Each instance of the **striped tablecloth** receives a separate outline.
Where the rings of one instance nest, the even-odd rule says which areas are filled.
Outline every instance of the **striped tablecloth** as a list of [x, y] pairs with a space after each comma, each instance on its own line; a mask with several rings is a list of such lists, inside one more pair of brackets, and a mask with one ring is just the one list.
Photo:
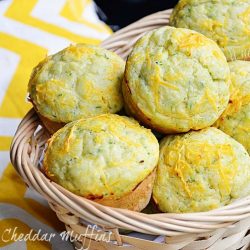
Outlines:
[[[57, 233], [65, 229], [57, 219], [55, 215], [48, 207], [47, 203], [38, 194], [27, 188], [10, 164], [9, 155], [9, 149], [12, 137], [20, 120], [32, 106], [26, 101], [27, 93], [27, 85], [32, 68], [48, 54], [54, 53], [72, 43], [84, 42], [85, 43], [97, 44], [111, 33], [110, 29], [98, 20], [94, 10], [94, 3], [90, 0], [2, 0], [0, 3], [0, 248], [18, 250], [29, 249], [72, 249], [71, 244], [62, 240]], [[46, 241], [34, 241], [30, 236], [28, 240], [16, 241], [21, 232], [25, 235], [38, 233], [43, 236], [46, 233], [51, 234], [55, 233], [50, 242]]]

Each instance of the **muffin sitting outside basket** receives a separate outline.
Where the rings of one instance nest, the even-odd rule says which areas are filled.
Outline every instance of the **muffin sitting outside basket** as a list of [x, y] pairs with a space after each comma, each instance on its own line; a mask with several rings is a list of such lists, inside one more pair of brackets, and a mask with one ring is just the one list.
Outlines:
[[229, 204], [232, 200], [250, 195], [250, 158], [247, 152], [242, 145], [221, 131], [215, 128], [207, 128], [199, 131], [195, 131], [180, 135], [169, 135], [160, 143], [160, 156], [157, 171], [157, 175], [154, 186], [153, 194], [153, 198], [159, 209], [164, 212], [182, 213], [187, 212], [199, 212], [211, 210]]
[[231, 94], [229, 105], [220, 118], [216, 122], [215, 126], [234, 138], [236, 140], [242, 144], [247, 150], [250, 155], [250, 62], [246, 61], [235, 61], [229, 63], [231, 74], [231, 78], [232, 82], [230, 90]]
[[228, 60], [232, 61], [237, 59], [248, 60], [250, 59], [250, 17], [249, 19], [250, 11], [250, 0], [180, 0], [176, 6], [170, 18], [170, 25], [180, 28], [188, 28], [197, 31], [214, 40], [218, 44], [225, 54]]
[[107, 113], [115, 113], [121, 110], [123, 106], [121, 90], [121, 83], [124, 71], [125, 62], [119, 56], [112, 52], [104, 49], [100, 47], [82, 44], [79, 44], [69, 47], [45, 59], [34, 68], [29, 83], [29, 96], [34, 107], [47, 129], [52, 133], [67, 123], [81, 118], [85, 118]]
[[123, 88], [124, 99], [126, 104], [127, 111], [144, 124], [151, 128], [163, 133], [173, 133], [186, 132], [192, 129], [197, 130], [210, 126], [218, 119], [227, 106], [229, 99], [230, 74], [228, 65], [224, 55], [215, 42], [194, 31], [166, 26], [148, 33], [143, 36], [135, 45], [127, 61], [124, 75]]
[[82, 119], [69, 123], [55, 133], [49, 141], [48, 147], [45, 153], [43, 164], [46, 175], [51, 179], [62, 186], [76, 194], [108, 206], [124, 208], [137, 211], [141, 211], [148, 203], [151, 196], [155, 173], [154, 169], [156, 167], [159, 155], [159, 146], [158, 142], [150, 130], [143, 128], [133, 119], [112, 114], [108, 114], [86, 119]]

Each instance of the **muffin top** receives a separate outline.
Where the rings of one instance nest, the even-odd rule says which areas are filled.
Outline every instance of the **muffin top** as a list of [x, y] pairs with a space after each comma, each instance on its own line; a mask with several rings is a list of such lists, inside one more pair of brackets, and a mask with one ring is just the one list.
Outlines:
[[229, 104], [227, 108], [220, 118], [216, 123], [216, 126], [223, 131], [231, 136], [242, 144], [247, 150], [250, 154], [250, 62], [246, 61], [235, 61], [229, 63], [230, 68], [231, 72], [231, 77], [232, 83], [230, 89], [231, 95]]
[[172, 135], [167, 137], [161, 142], [160, 149], [160, 156], [157, 171], [157, 175], [154, 187], [153, 197], [160, 210], [166, 212], [195, 212], [211, 210], [227, 204], [233, 199], [245, 196], [250, 194], [250, 157], [242, 145], [221, 131], [215, 128], [206, 128], [206, 129], [176, 136]]
[[250, 0], [180, 0], [174, 9], [170, 19], [170, 24], [176, 27], [183, 28], [188, 28], [197, 31], [214, 40], [222, 49], [228, 60], [242, 59], [250, 57]]
[[106, 114], [97, 117], [82, 119], [70, 123], [55, 133], [49, 141], [43, 163], [45, 173], [54, 181], [72, 192], [90, 199], [107, 198], [111, 197], [115, 198], [119, 198], [130, 192], [151, 173], [157, 164], [159, 153], [159, 147], [158, 142], [150, 130], [143, 128], [133, 119], [112, 114]]
[[31, 76], [28, 89], [31, 100], [39, 113], [52, 121], [66, 123], [77, 119], [89, 117], [106, 113], [115, 113], [121, 109], [123, 105], [121, 90], [121, 83], [124, 71], [125, 63], [119, 56], [112, 52], [104, 49], [100, 47], [82, 44], [78, 44], [69, 47], [47, 58], [38, 64], [34, 69]]
[[141, 38], [135, 45], [127, 61], [124, 78], [123, 89], [125, 100], [136, 117], [141, 114], [146, 117], [147, 122], [158, 131], [167, 133], [184, 132], [194, 129], [200, 129], [212, 125], [218, 118], [225, 109], [228, 103], [229, 97], [230, 74], [228, 65], [225, 57], [215, 42], [194, 31], [166, 26], [148, 33]]

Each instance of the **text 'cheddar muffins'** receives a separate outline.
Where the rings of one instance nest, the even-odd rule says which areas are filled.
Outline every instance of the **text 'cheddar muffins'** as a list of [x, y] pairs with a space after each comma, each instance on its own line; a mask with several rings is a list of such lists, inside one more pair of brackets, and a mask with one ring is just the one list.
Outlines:
[[232, 82], [230, 90], [231, 92], [230, 103], [225, 111], [216, 123], [216, 126], [227, 134], [231, 136], [243, 145], [247, 150], [250, 155], [250, 62], [246, 61], [235, 61], [229, 63], [230, 68], [231, 72], [231, 78]]
[[55, 133], [50, 140], [48, 145], [43, 162], [44, 170], [48, 177], [57, 183], [76, 194], [108, 206], [124, 208], [137, 211], [141, 211], [148, 203], [151, 195], [155, 174], [154, 168], [156, 167], [159, 155], [159, 147], [158, 142], [150, 130], [143, 128], [133, 119], [112, 114], [107, 114], [91, 118], [78, 120], [70, 123]]
[[112, 52], [104, 49], [100, 47], [82, 44], [79, 44], [69, 47], [45, 59], [35, 67], [31, 76], [28, 89], [31, 100], [36, 110], [42, 119], [49, 131], [53, 132], [66, 123], [82, 118], [87, 118], [106, 113], [115, 113], [122, 109], [123, 103], [121, 91], [121, 83], [124, 71], [125, 63], [119, 56]]
[[198, 212], [211, 210], [230, 203], [234, 199], [246, 196], [250, 194], [250, 158], [247, 152], [242, 145], [221, 131], [215, 128], [207, 128], [202, 130], [190, 132], [189, 133], [175, 136], [174, 135], [168, 136], [161, 142], [160, 149], [160, 155], [153, 192], [153, 198], [160, 210], [164, 212], [172, 212], [176, 213], [187, 212]]
[[124, 75], [123, 88], [123, 92], [127, 110], [131, 114], [146, 125], [162, 133], [171, 133], [186, 132], [192, 129], [197, 130], [210, 126], [216, 121], [225, 109], [229, 100], [230, 73], [228, 64], [224, 55], [215, 42], [194, 31], [166, 26], [162, 28], [152, 31], [143, 36], [135, 45], [127, 61]]
[[250, 0], [180, 0], [176, 7], [175, 7], [170, 19], [170, 24], [176, 27], [183, 28], [188, 28], [197, 31], [214, 40], [221, 48], [225, 54], [228, 60], [243, 59], [250, 59]]

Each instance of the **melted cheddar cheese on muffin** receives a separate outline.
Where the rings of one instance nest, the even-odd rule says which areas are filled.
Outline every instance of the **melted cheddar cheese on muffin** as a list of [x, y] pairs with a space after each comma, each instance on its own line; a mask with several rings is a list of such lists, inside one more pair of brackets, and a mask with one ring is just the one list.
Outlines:
[[242, 145], [221, 131], [215, 128], [207, 128], [199, 131], [195, 131], [176, 136], [172, 135], [166, 137], [160, 144], [160, 155], [153, 192], [153, 198], [160, 210], [164, 212], [172, 212], [176, 213], [189, 212], [198, 212], [211, 210], [225, 205], [229, 203], [234, 199], [245, 196], [250, 194], [250, 157]]
[[121, 83], [124, 71], [125, 63], [119, 56], [112, 52], [104, 49], [100, 47], [82, 44], [79, 44], [69, 47], [45, 59], [34, 69], [30, 79], [28, 88], [31, 100], [39, 114], [53, 122], [66, 123], [82, 118], [86, 118], [106, 113], [115, 113], [122, 109], [123, 103], [121, 89]]
[[[102, 201], [119, 199], [134, 191], [154, 170], [157, 164], [159, 153], [159, 146], [157, 140], [150, 130], [143, 128], [133, 119], [112, 114], [107, 114], [91, 118], [78, 120], [70, 123], [55, 133], [49, 141], [48, 147], [46, 151], [43, 163], [44, 169], [47, 176], [57, 183], [76, 194], [90, 199]], [[154, 178], [151, 178], [150, 188], [145, 192], [145, 189], [136, 200], [129, 200], [129, 204], [125, 204], [125, 208], [140, 210], [146, 206], [151, 195]], [[143, 203], [139, 209], [135, 208], [141, 199]], [[116, 205], [111, 202], [111, 207]]]
[[246, 59], [250, 58], [250, 0], [180, 0], [174, 9], [170, 19], [170, 24], [179, 28], [188, 28], [197, 31], [214, 40], [221, 48], [225, 54], [228, 60], [242, 59]]
[[229, 97], [230, 74], [228, 65], [225, 57], [215, 42], [194, 31], [166, 26], [148, 33], [141, 38], [135, 45], [127, 61], [125, 71], [123, 85], [123, 92], [127, 111], [146, 125], [162, 133], [175, 133], [201, 129], [211, 125], [216, 121], [225, 109], [228, 103]]
[[235, 139], [243, 145], [247, 150], [250, 154], [250, 62], [246, 61], [235, 61], [229, 63], [230, 68], [231, 72], [231, 78], [232, 82], [230, 90], [231, 93], [230, 102], [226, 110], [225, 111], [216, 123], [216, 127], [220, 129]]

